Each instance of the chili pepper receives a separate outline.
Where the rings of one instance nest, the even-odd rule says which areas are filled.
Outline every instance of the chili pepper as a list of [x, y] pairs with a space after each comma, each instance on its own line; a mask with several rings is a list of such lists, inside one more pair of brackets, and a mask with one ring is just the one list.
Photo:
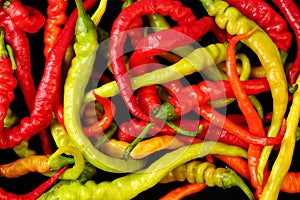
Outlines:
[[[237, 9], [233, 7], [229, 7], [228, 3], [221, 1], [216, 1], [212, 2], [201, 0], [204, 7], [207, 11], [210, 16], [215, 16], [215, 20], [217, 25], [221, 28], [225, 28], [231, 35], [244, 33], [253, 29], [256, 31], [248, 38], [243, 40], [242, 42], [255, 52], [265, 70], [266, 76], [268, 80], [270, 87], [273, 100], [273, 114], [270, 127], [267, 134], [268, 137], [273, 137], [277, 135], [282, 125], [283, 119], [286, 111], [288, 99], [287, 84], [286, 78], [281, 58], [278, 49], [269, 37], [261, 28], [241, 14]], [[268, 155], [273, 147], [264, 147], [262, 154], [265, 154], [266, 156], [261, 156], [260, 163], [263, 157], [265, 161], [268, 160]], [[216, 9], [215, 4], [218, 4], [218, 13]]]
[[110, 61], [114, 76], [117, 83], [122, 97], [127, 107], [132, 114], [143, 120], [150, 121], [150, 117], [141, 111], [137, 104], [136, 100], [132, 93], [132, 89], [130, 81], [123, 58], [119, 56], [123, 54], [123, 48], [119, 48], [124, 45], [126, 39], [124, 35], [120, 34], [124, 31], [128, 30], [130, 24], [138, 17], [142, 15], [153, 14], [157, 13], [165, 15], [169, 15], [180, 24], [189, 21], [196, 19], [193, 14], [189, 8], [183, 7], [181, 3], [177, 1], [163, 1], [147, 0], [145, 1], [135, 2], [128, 7], [122, 10], [122, 11], [114, 22], [111, 33], [110, 48]]
[[91, 17], [91, 20], [95, 23], [93, 24], [98, 25], [100, 22], [102, 17], [106, 10], [107, 2], [107, 0], [103, 0], [102, 2], [101, 0], [96, 10]]
[[[292, 104], [290, 108], [286, 122], [286, 133], [281, 143], [280, 149], [276, 159], [272, 167], [271, 173], [263, 190], [261, 197], [261, 199], [271, 198], [276, 199], [278, 195], [285, 176], [289, 169], [292, 159], [294, 151], [296, 140], [296, 133], [300, 116], [300, 92], [298, 89], [294, 94]], [[295, 84], [300, 84], [300, 80], [299, 76]]]
[[65, 13], [67, 8], [68, 2], [69, 1], [62, 0], [58, 1], [52, 0], [47, 0], [48, 4], [47, 11], [47, 17], [45, 22], [44, 37], [44, 46], [45, 44], [44, 50], [44, 54], [46, 58], [53, 47], [61, 31], [61, 26], [65, 24], [67, 20], [67, 17]]
[[21, 158], [13, 162], [5, 164], [1, 164], [0, 169], [0, 175], [1, 177], [10, 178], [14, 178], [22, 176], [31, 172], [45, 173], [50, 171], [52, 168], [57, 169], [67, 164], [71, 164], [74, 163], [74, 159], [64, 158], [61, 157], [57, 159], [54, 162], [49, 164], [48, 160], [48, 156], [44, 155], [32, 155], [32, 156]]
[[103, 170], [113, 172], [124, 172], [135, 171], [141, 168], [145, 165], [144, 161], [136, 161], [132, 160], [127, 162], [123, 160], [110, 157], [99, 151], [94, 147], [89, 139], [84, 134], [80, 121], [80, 112], [81, 100], [84, 94], [84, 89], [89, 79], [93, 66], [96, 54], [96, 50], [98, 45], [97, 38], [97, 32], [95, 26], [83, 9], [81, 1], [76, 1], [78, 12], [78, 20], [77, 18], [75, 33], [76, 43], [74, 44], [75, 56], [72, 61], [65, 84], [64, 101], [64, 120], [66, 128], [72, 142], [77, 148], [81, 150], [85, 157], [90, 163]]
[[12, 193], [4, 191], [1, 187], [0, 190], [0, 199], [8, 199], [8, 198], [12, 200], [21, 200], [36, 199], [40, 196], [46, 191], [53, 185], [54, 185], [57, 180], [63, 172], [67, 169], [67, 165], [58, 170], [53, 176], [39, 186], [35, 189], [27, 194], [19, 195]]
[[264, 29], [272, 39], [277, 46], [286, 52], [289, 48], [292, 40], [292, 36], [288, 29], [287, 23], [268, 3], [261, 0], [253, 0], [249, 1], [245, 0], [241, 1], [237, 0], [226, 0], [230, 5], [237, 8], [244, 15], [257, 23], [260, 27]]
[[4, 127], [4, 120], [7, 114], [7, 109], [9, 108], [9, 104], [13, 101], [14, 97], [14, 90], [17, 84], [17, 80], [16, 79], [13, 75], [14, 70], [12, 66], [8, 50], [6, 49], [5, 44], [4, 37], [5, 35], [3, 27], [0, 27], [0, 59], [1, 67], [0, 71], [1, 83], [1, 90], [0, 92], [1, 96], [0, 117], [0, 131], [2, 131]]
[[[253, 66], [252, 68], [251, 66], [250, 78], [264, 78], [265, 76], [265, 71], [263, 67], [261, 66]], [[226, 63], [224, 62], [217, 65], [217, 67], [221, 70], [225, 72], [226, 70]], [[240, 75], [242, 71], [242, 67], [240, 63], [237, 63], [236, 66], [238, 74]]]
[[3, 2], [3, 7], [4, 11], [8, 14], [17, 27], [21, 30], [25, 32], [31, 33], [35, 33], [39, 31], [43, 26], [45, 22], [45, 18], [41, 12], [37, 9], [31, 6], [26, 5], [22, 5], [22, 3], [18, 0], [7, 0]]
[[[146, 157], [153, 153], [157, 152], [164, 149], [174, 150], [185, 145], [185, 143], [180, 140], [175, 136], [169, 135], [160, 135], [162, 136], [157, 136], [149, 138], [138, 143], [132, 151], [131, 150], [130, 157], [133, 159], [141, 159]], [[111, 139], [101, 147], [101, 151], [105, 152], [106, 154], [116, 158], [121, 158], [125, 157], [123, 155], [126, 149], [130, 144], [130, 143], [113, 139]]]
[[74, 182], [61, 186], [51, 193], [44, 195], [44, 198], [50, 198], [54, 197], [63, 199], [66, 197], [76, 199], [81, 199], [84, 197], [88, 197], [91, 199], [133, 199], [138, 194], [154, 186], [173, 169], [191, 160], [210, 154], [215, 154], [247, 157], [247, 152], [241, 148], [216, 142], [202, 142], [204, 143], [199, 143], [188, 146], [184, 146], [178, 149], [164, 155], [154, 162], [148, 167], [135, 173], [131, 173], [122, 177], [116, 179], [110, 182], [106, 181], [96, 184], [93, 180], [87, 181], [83, 186], [78, 182]]
[[[73, 12], [70, 17], [67, 23], [63, 29], [58, 39], [59, 42], [53, 47], [56, 50], [51, 51], [46, 61], [45, 68], [45, 72], [40, 83], [39, 89], [35, 98], [36, 100], [32, 111], [30, 117], [26, 117], [21, 120], [20, 125], [14, 127], [10, 129], [5, 129], [1, 135], [0, 144], [0, 148], [6, 148], [13, 147], [19, 144], [24, 140], [27, 140], [31, 137], [47, 127], [50, 123], [52, 118], [52, 107], [54, 100], [55, 93], [57, 86], [56, 81], [60, 76], [60, 68], [63, 57], [63, 54], [71, 40], [73, 35], [73, 28], [75, 25], [77, 14], [77, 12]], [[19, 37], [14, 37], [16, 32], [9, 28], [13, 26], [11, 21], [7, 15], [3, 12], [0, 12], [0, 22], [4, 27], [6, 32], [12, 34], [7, 40], [15, 43], [21, 41], [14, 39]], [[96, 2], [93, 0], [87, 0], [85, 4], [86, 9], [90, 8]], [[17, 44], [19, 50], [21, 49]], [[18, 67], [19, 70], [19, 64]]]
[[67, 132], [66, 131], [64, 126], [55, 119], [54, 118], [50, 125], [50, 130], [55, 143], [57, 147], [68, 146], [72, 146], [72, 142], [71, 142]]
[[[130, 66], [138, 66], [141, 64], [148, 63], [148, 61], [152, 59], [152, 57], [168, 51], [180, 46], [183, 46], [191, 43], [200, 38], [211, 29], [214, 24], [214, 20], [210, 17], [203, 17], [198, 20], [182, 25], [159, 31], [160, 32], [153, 33], [145, 37], [139, 42], [130, 58]], [[155, 44], [155, 48], [148, 48], [154, 46]]]
[[116, 109], [113, 103], [107, 98], [103, 98], [99, 96], [96, 95], [96, 99], [104, 106], [104, 114], [98, 122], [91, 125], [87, 127], [84, 127], [83, 130], [86, 136], [90, 137], [95, 135], [98, 133], [103, 131], [109, 127], [112, 122], [114, 117], [115, 109]]
[[206, 187], [206, 184], [204, 183], [200, 184], [196, 183], [191, 183], [184, 186], [180, 187], [179, 187], [171, 191], [161, 198], [159, 199], [162, 200], [179, 200], [189, 195], [199, 192]]
[[[236, 61], [235, 54], [235, 47], [236, 43], [251, 36], [254, 33], [255, 29], [250, 31], [243, 34], [237, 35], [230, 39], [228, 46], [227, 45], [226, 73], [235, 95], [238, 102], [238, 105], [245, 117], [249, 128], [249, 131], [255, 135], [262, 137], [266, 136], [265, 135], [264, 128], [261, 121], [260, 117], [253, 107], [249, 98], [242, 86], [242, 84], [238, 76], [235, 66]], [[258, 192], [258, 196], [262, 187], [258, 185], [257, 175], [257, 171], [258, 162], [262, 149], [262, 147], [255, 145], [250, 144], [248, 150], [248, 165], [250, 176], [251, 183]]]
[[288, 73], [288, 78], [291, 85], [293, 85], [295, 82], [299, 73], [300, 69], [300, 60], [299, 55], [300, 55], [299, 51], [300, 47], [300, 11], [294, 1], [290, 1], [286, 0], [285, 1], [281, 0], [273, 0], [273, 1], [277, 6], [283, 14], [291, 27], [295, 35], [297, 44], [298, 51], [295, 59]]
[[221, 187], [224, 189], [229, 188], [233, 186], [237, 186], [241, 188], [249, 199], [255, 199], [251, 191], [241, 178], [231, 169], [227, 168], [217, 168], [213, 163], [203, 162], [199, 160], [194, 160], [179, 166], [174, 169], [167, 174], [159, 183], [167, 183], [175, 181], [182, 181], [186, 180], [190, 183], [200, 183], [198, 184], [206, 183], [207, 186], [212, 187], [216, 186]]
[[222, 161], [226, 164], [241, 176], [246, 179], [249, 180], [250, 180], [250, 176], [248, 166], [248, 164], [246, 160], [240, 157], [225, 156], [219, 155], [212, 155]]

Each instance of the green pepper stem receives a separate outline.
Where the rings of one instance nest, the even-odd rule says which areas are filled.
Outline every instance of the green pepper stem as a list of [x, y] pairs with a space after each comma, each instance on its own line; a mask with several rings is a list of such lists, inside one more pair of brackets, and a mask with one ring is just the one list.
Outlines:
[[64, 166], [69, 164], [73, 164], [75, 163], [74, 158], [66, 157], [62, 156], [58, 156], [56, 157], [52, 160], [50, 164], [51, 168], [51, 170], [57, 170]]
[[166, 121], [165, 123], [174, 130], [179, 133], [183, 135], [195, 137], [200, 133], [201, 133], [203, 128], [203, 124], [200, 124], [197, 131], [190, 131], [183, 129], [172, 122], [170, 121]]
[[139, 135], [128, 145], [124, 151], [123, 155], [123, 159], [128, 161], [130, 154], [135, 147], [147, 134], [150, 130], [156, 123], [155, 122], [152, 122], [148, 123]]
[[112, 137], [116, 130], [117, 129], [117, 125], [114, 123], [112, 123], [109, 129], [106, 134], [103, 135], [100, 139], [95, 142], [94, 146], [97, 148], [99, 148], [104, 144]]

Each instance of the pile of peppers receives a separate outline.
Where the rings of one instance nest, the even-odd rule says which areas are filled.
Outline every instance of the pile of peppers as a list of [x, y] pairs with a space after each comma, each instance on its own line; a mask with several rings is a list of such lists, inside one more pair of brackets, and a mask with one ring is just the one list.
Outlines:
[[0, 0], [0, 150], [0, 199], [121, 199], [184, 199], [207, 198], [266, 200], [300, 198], [300, 170], [298, 166], [300, 130], [300, 7], [296, 0], [115, 0], [47, 0], [35, 2], [24, 0]]

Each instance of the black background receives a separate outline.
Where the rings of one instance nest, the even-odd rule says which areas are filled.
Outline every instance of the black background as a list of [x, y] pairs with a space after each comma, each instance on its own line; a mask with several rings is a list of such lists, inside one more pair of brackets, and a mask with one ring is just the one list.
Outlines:
[[[48, 178], [36, 173], [31, 173], [20, 178], [10, 179], [0, 178], [0, 187], [7, 191], [21, 194], [29, 192], [46, 180]], [[28, 34], [31, 49], [32, 71], [37, 88], [43, 73], [43, 69], [45, 61], [43, 54], [43, 28], [37, 34]], [[239, 188], [234, 187], [230, 189], [224, 189], [216, 187], [208, 187], [199, 193], [190, 196], [184, 199], [220, 199], [224, 200], [235, 199], [248, 199]], [[186, 185], [186, 182], [181, 183], [175, 182], [177, 183], [165, 184], [160, 184], [138, 195], [135, 199], [158, 199], [176, 187]], [[112, 23], [121, 9], [122, 4], [121, 0], [109, 0], [107, 10], [102, 19], [100, 26], [108, 31], [111, 29]], [[17, 113], [20, 118], [28, 115], [21, 92], [18, 87], [16, 90], [16, 98], [12, 103], [12, 107]], [[198, 0], [189, 0], [187, 1], [182, 1], [183, 4], [191, 8], [197, 17], [200, 17], [205, 12]], [[40, 0], [36, 1], [30, 0], [21, 0], [22, 4], [31, 5], [37, 8], [46, 15], [47, 4], [47, 0]], [[5, 163], [13, 161], [18, 158], [11, 149], [5, 149], [0, 151], [1, 156], [0, 163]], [[103, 172], [99, 170], [94, 179], [99, 182], [105, 180], [112, 180], [121, 174], [114, 174]], [[294, 158], [290, 171], [300, 171], [299, 162], [299, 145], [296, 146]], [[40, 142], [38, 137], [34, 136], [30, 141], [30, 147], [38, 152], [42, 154], [40, 146], [39, 147]], [[296, 194], [290, 194], [280, 193], [279, 198], [281, 200], [287, 200], [300, 199], [300, 195]], [[270, 109], [271, 98], [264, 96], [259, 96], [261, 102], [262, 101], [269, 106], [265, 109]], [[293, 42], [292, 47], [295, 51], [291, 51], [289, 59], [293, 60], [294, 58], [296, 50], [295, 42]], [[69, 4], [67, 13], [69, 14], [75, 7], [75, 3], [70, 1]], [[223, 162], [217, 162], [218, 166], [224, 166]], [[277, 156], [272, 154], [271, 156], [271, 160]], [[269, 0], [268, 3], [272, 4]]]

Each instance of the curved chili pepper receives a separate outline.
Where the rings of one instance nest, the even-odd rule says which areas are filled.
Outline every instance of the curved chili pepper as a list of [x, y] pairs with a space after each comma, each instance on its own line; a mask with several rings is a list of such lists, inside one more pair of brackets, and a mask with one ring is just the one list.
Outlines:
[[22, 4], [19, 0], [7, 0], [3, 2], [3, 7], [4, 11], [8, 14], [17, 27], [21, 30], [28, 33], [35, 33], [39, 31], [43, 26], [45, 22], [45, 18], [43, 14], [37, 9], [31, 6], [23, 5]]
[[[295, 134], [297, 130], [300, 117], [300, 90], [297, 90], [294, 94], [292, 104], [289, 111], [286, 122], [286, 133], [281, 143], [280, 149], [277, 157], [274, 163], [270, 174], [262, 192], [261, 199], [276, 198], [278, 196], [280, 189], [285, 177], [289, 170], [293, 155], [296, 141], [296, 134]], [[299, 76], [295, 84], [300, 84], [300, 78]]]
[[201, 184], [197, 183], [190, 183], [184, 186], [180, 187], [179, 187], [171, 191], [161, 198], [158, 200], [179, 200], [185, 197], [195, 193], [199, 192], [206, 187], [206, 184], [204, 183]]
[[[90, 199], [132, 199], [140, 193], [154, 186], [173, 169], [189, 161], [209, 154], [215, 154], [247, 157], [247, 152], [241, 148], [216, 142], [204, 142], [182, 147], [167, 154], [155, 161], [148, 167], [135, 173], [132, 173], [116, 179], [110, 182], [105, 181], [98, 184], [91, 180], [82, 185], [77, 182], [62, 185], [52, 192], [43, 194], [44, 199], [53, 197], [60, 198], [67, 196], [74, 199], [81, 199], [84, 197], [90, 197]], [[210, 151], [199, 151], [199, 149], [210, 149]], [[130, 184], [134, 182], [135, 184]]]
[[296, 38], [297, 46], [298, 52], [297, 50], [296, 58], [290, 69], [288, 73], [288, 76], [290, 84], [294, 84], [300, 71], [300, 50], [299, 52], [300, 46], [300, 11], [295, 2], [291, 0], [273, 0], [273, 1], [278, 7], [285, 17], [292, 29], [294, 33]]
[[37, 153], [36, 151], [29, 148], [29, 144], [28, 141], [22, 141], [20, 145], [19, 143], [19, 145], [14, 147], [13, 150], [20, 158], [28, 157], [29, 156], [36, 155]]
[[82, 6], [82, 2], [80, 0], [76, 0], [76, 3], [78, 11], [78, 18], [76, 24], [75, 34], [76, 42], [74, 45], [75, 56], [72, 61], [65, 84], [64, 101], [64, 120], [66, 129], [74, 146], [81, 150], [87, 160], [98, 168], [111, 172], [131, 172], [141, 168], [145, 165], [145, 161], [141, 160], [140, 161], [134, 160], [126, 161], [108, 156], [96, 149], [84, 133], [80, 121], [80, 110], [85, 88], [93, 68], [94, 61], [96, 57], [96, 51], [98, 46], [97, 35], [97, 31], [94, 23], [85, 12]]
[[[228, 79], [232, 87], [234, 93], [238, 102], [238, 105], [245, 117], [249, 128], [249, 131], [255, 135], [263, 137], [265, 136], [264, 128], [260, 117], [256, 111], [247, 95], [245, 90], [243, 89], [241, 81], [239, 79], [237, 71], [235, 67], [236, 60], [235, 55], [235, 47], [236, 43], [243, 39], [248, 38], [255, 30], [250, 31], [243, 34], [237, 35], [231, 38], [227, 47], [226, 72]], [[262, 149], [262, 147], [255, 145], [250, 144], [248, 150], [248, 166], [250, 174], [250, 179], [253, 186], [257, 191], [258, 195], [260, 195], [262, 188], [258, 183], [257, 176], [257, 170], [258, 162]]]
[[5, 35], [3, 27], [0, 27], [0, 62], [1, 66], [0, 70], [0, 74], [1, 80], [0, 78], [1, 85], [0, 96], [1, 100], [0, 109], [0, 132], [3, 130], [4, 126], [4, 120], [7, 114], [7, 111], [11, 102], [13, 101], [15, 95], [14, 94], [14, 90], [17, 85], [17, 81], [15, 77], [13, 76], [14, 70], [12, 67], [12, 63], [10, 58], [9, 53], [5, 46], [5, 41], [4, 37]]
[[255, 198], [251, 191], [241, 177], [235, 173], [232, 169], [226, 168], [217, 168], [214, 164], [207, 162], [203, 162], [199, 160], [195, 160], [184, 164], [177, 167], [171, 171], [162, 179], [161, 179], [160, 183], [167, 183], [175, 181], [182, 181], [186, 180], [190, 183], [195, 183], [195, 182], [200, 184], [205, 183], [208, 187], [212, 187], [216, 186], [221, 187], [224, 189], [229, 188], [233, 186], [238, 186], [246, 194], [249, 199], [255, 199]]
[[0, 199], [6, 199], [8, 198], [12, 200], [21, 200], [36, 199], [42, 195], [45, 192], [53, 185], [55, 184], [55, 183], [59, 178], [62, 173], [66, 170], [68, 166], [66, 164], [65, 166], [61, 168], [50, 178], [35, 189], [27, 194], [19, 195], [12, 193], [4, 191], [1, 187], [0, 190]]
[[[52, 117], [52, 106], [54, 102], [54, 98], [57, 86], [56, 82], [60, 75], [60, 68], [64, 53], [72, 39], [73, 33], [74, 28], [77, 17], [77, 12], [73, 12], [58, 39], [59, 42], [55, 44], [54, 49], [49, 55], [46, 61], [45, 68], [45, 72], [40, 83], [38, 92], [35, 98], [35, 103], [32, 111], [30, 117], [26, 117], [21, 120], [20, 125], [14, 126], [13, 128], [4, 130], [0, 137], [0, 148], [6, 148], [13, 147], [19, 144], [24, 140], [27, 140], [39, 132], [44, 129], [51, 123]], [[8, 16], [2, 11], [0, 14], [0, 22], [8, 32], [12, 34], [7, 40], [16, 44], [20, 41], [13, 38], [20, 38], [15, 36], [16, 32], [9, 28], [13, 26], [11, 21]], [[95, 0], [89, 0], [84, 3], [86, 8], [87, 9], [94, 5]], [[31, 99], [35, 97], [30, 96]], [[46, 94], [45, 91], [49, 91]]]
[[48, 4], [47, 11], [47, 18], [45, 22], [44, 37], [44, 43], [45, 47], [44, 48], [44, 54], [46, 58], [53, 47], [61, 31], [61, 26], [65, 24], [67, 20], [67, 17], [65, 13], [67, 8], [68, 2], [69, 1], [63, 0], [58, 0], [60, 1], [54, 0], [47, 0]]
[[289, 49], [292, 40], [292, 36], [288, 29], [287, 23], [267, 2], [260, 0], [226, 0], [230, 5], [237, 8], [241, 13], [257, 23], [259, 26], [265, 30], [279, 48], [285, 51]]
[[145, 1], [135, 2], [128, 7], [123, 10], [122, 11], [114, 22], [111, 33], [110, 48], [110, 61], [114, 76], [119, 88], [120, 93], [127, 107], [133, 115], [141, 119], [146, 121], [150, 121], [150, 117], [141, 111], [137, 104], [136, 100], [132, 93], [132, 89], [130, 81], [122, 55], [123, 55], [123, 48], [119, 48], [125, 44], [125, 38], [124, 33], [122, 36], [122, 32], [127, 30], [132, 22], [138, 17], [142, 15], [152, 14], [159, 13], [163, 15], [169, 15], [180, 24], [196, 19], [189, 8], [183, 7], [181, 3], [177, 1], [167, 0], [169, 1], [163, 1], [147, 0]]
[[102, 132], [108, 128], [111, 124], [113, 120], [115, 111], [116, 109], [113, 103], [107, 98], [103, 98], [97, 95], [96, 96], [97, 101], [101, 103], [104, 107], [104, 113], [99, 121], [87, 127], [84, 127], [83, 130], [87, 137], [90, 137], [95, 135], [100, 132]]

